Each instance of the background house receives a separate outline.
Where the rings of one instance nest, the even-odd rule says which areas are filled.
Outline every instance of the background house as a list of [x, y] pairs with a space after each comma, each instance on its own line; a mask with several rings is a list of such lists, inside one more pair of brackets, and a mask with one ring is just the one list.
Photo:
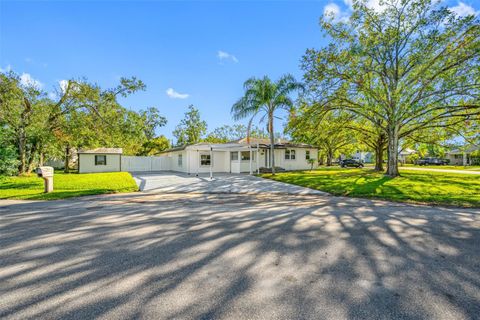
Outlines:
[[465, 166], [470, 165], [480, 165], [480, 147], [476, 146], [473, 146], [463, 149], [457, 149], [447, 152], [447, 157], [450, 161], [450, 164], [455, 165], [461, 165]]
[[407, 148], [399, 152], [398, 157], [398, 161], [404, 164], [409, 163], [413, 163], [413, 161], [412, 156], [418, 153], [416, 152], [418, 151], [411, 149]]

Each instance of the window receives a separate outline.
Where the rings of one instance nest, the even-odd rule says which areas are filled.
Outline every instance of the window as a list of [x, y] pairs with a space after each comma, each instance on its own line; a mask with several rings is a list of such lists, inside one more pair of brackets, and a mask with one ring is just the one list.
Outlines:
[[306, 150], [306, 152], [305, 159], [308, 160], [310, 159], [310, 150]]
[[200, 165], [203, 166], [210, 166], [211, 164], [211, 158], [210, 154], [201, 154], [200, 157]]
[[179, 167], [182, 167], [183, 163], [183, 155], [181, 154], [178, 155], [177, 163]]
[[291, 150], [287, 149], [285, 151], [285, 159], [288, 160], [295, 160], [296, 156], [295, 155], [295, 150]]
[[230, 153], [231, 159], [231, 161], [237, 161], [238, 159], [238, 152], [232, 152]]
[[106, 155], [95, 155], [95, 165], [105, 165], [107, 164], [106, 159]]
[[[244, 160], [250, 160], [250, 151], [242, 151], [241, 154], [241, 158], [242, 162]], [[254, 154], [252, 151], [252, 160], [254, 160]]]

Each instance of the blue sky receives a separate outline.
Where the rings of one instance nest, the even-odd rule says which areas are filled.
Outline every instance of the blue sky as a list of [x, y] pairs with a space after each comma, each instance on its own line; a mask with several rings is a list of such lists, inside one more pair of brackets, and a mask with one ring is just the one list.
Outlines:
[[[104, 87], [113, 87], [121, 76], [135, 76], [147, 83], [147, 90], [133, 95], [123, 101], [124, 106], [140, 110], [155, 105], [168, 120], [167, 126], [160, 129], [159, 133], [171, 138], [171, 132], [181, 119], [189, 104], [195, 104], [208, 124], [209, 131], [222, 124], [233, 124], [230, 113], [230, 107], [243, 93], [242, 83], [249, 77], [268, 75], [274, 79], [285, 73], [290, 73], [300, 79], [302, 74], [299, 68], [300, 58], [307, 48], [320, 47], [326, 44], [317, 22], [325, 9], [334, 12], [340, 17], [348, 14], [350, 0], [324, 1], [178, 1], [173, 2], [157, 1], [136, 2], [130, 1], [0, 1], [0, 66], [3, 70], [11, 68], [27, 80], [38, 81], [43, 88], [51, 92], [60, 80], [83, 77]], [[471, 1], [453, 1], [448, 4], [454, 6], [461, 12], [467, 12], [478, 5]], [[278, 121], [277, 130], [282, 122]]]

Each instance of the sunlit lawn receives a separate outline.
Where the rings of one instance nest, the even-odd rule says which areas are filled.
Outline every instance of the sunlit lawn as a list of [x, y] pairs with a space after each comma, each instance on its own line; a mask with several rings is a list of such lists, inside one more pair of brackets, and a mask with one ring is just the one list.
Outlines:
[[137, 191], [138, 187], [130, 174], [125, 172], [115, 172], [111, 173], [72, 174], [55, 173], [54, 178], [54, 191], [47, 194], [43, 193], [43, 180], [35, 175], [20, 177], [4, 177], [0, 176], [0, 199], [39, 199], [46, 200], [59, 199], [77, 196], [111, 193]]
[[312, 171], [304, 171], [280, 173], [273, 176], [267, 173], [261, 176], [275, 180], [307, 187], [328, 192], [332, 194], [355, 197], [374, 198], [396, 201], [450, 205], [470, 207], [480, 207], [480, 175], [456, 174], [437, 172], [420, 172], [405, 169], [401, 170], [401, 177], [391, 178], [370, 169], [342, 169], [336, 168], [324, 168]]
[[440, 169], [457, 170], [476, 171], [480, 171], [480, 166], [464, 166], [444, 165], [434, 165], [422, 166], [410, 164], [406, 164], [401, 167], [405, 168], [412, 167], [419, 168], [423, 168]]

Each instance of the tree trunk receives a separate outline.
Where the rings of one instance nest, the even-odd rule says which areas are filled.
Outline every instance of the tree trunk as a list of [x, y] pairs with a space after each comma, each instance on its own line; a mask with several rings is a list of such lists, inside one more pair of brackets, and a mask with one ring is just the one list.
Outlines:
[[20, 164], [18, 168], [19, 174], [20, 175], [25, 173], [26, 171], [26, 139], [25, 130], [23, 127], [18, 130], [20, 130], [18, 136], [18, 145], [17, 145]]
[[274, 143], [275, 143], [273, 127], [273, 114], [270, 114], [269, 117], [269, 123], [270, 143], [270, 162], [272, 173], [272, 175], [275, 175], [275, 169], [274, 150]]
[[39, 159], [39, 166], [43, 166], [44, 164], [44, 159], [45, 157], [44, 152], [40, 152]]
[[379, 136], [375, 145], [375, 171], [382, 171], [384, 170], [383, 165], [383, 156], [385, 145], [385, 136], [382, 132]]
[[398, 163], [398, 145], [399, 141], [398, 126], [392, 126], [388, 128], [388, 151], [387, 149], [388, 157], [388, 162], [387, 175], [391, 177], [395, 177], [399, 176]]
[[64, 171], [65, 173], [69, 173], [69, 169], [70, 153], [70, 147], [67, 143], [65, 151], [65, 166]]
[[328, 153], [327, 151], [327, 166], [332, 166], [333, 154], [333, 153], [329, 151]]

